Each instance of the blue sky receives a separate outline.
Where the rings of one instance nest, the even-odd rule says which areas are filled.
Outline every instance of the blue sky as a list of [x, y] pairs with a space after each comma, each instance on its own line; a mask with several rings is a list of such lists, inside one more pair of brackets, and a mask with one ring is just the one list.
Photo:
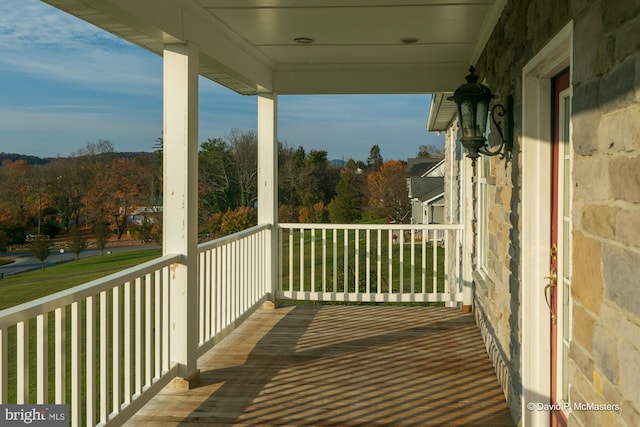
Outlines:
[[[150, 151], [162, 131], [162, 61], [160, 57], [126, 42], [37, 0], [1, 0], [0, 5], [0, 151], [41, 156], [66, 156], [92, 142], [103, 139], [111, 141], [117, 151]], [[373, 144], [379, 145], [384, 159], [404, 159], [415, 156], [420, 145], [442, 146], [444, 139], [426, 131], [429, 100], [428, 95], [344, 96], [280, 96], [278, 116], [279, 139], [291, 146], [328, 151], [329, 159], [349, 159], [366, 160]], [[242, 96], [206, 79], [200, 78], [199, 141], [226, 136], [232, 128], [247, 130], [256, 128], [257, 97]]]

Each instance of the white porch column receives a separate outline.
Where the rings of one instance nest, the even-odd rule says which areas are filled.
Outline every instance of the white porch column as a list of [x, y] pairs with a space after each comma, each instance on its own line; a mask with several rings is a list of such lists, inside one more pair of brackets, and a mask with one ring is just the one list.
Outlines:
[[277, 232], [275, 226], [277, 222], [278, 198], [278, 167], [277, 118], [277, 94], [258, 94], [258, 224], [271, 224], [272, 226], [269, 236], [269, 243], [270, 249], [265, 255], [268, 299], [275, 302], [275, 293], [277, 281], [278, 263]]
[[170, 299], [170, 358], [173, 363], [178, 363], [178, 376], [182, 378], [174, 383], [176, 387], [185, 388], [196, 383], [199, 375], [197, 368], [197, 231], [198, 143], [197, 137], [198, 121], [198, 48], [190, 42], [177, 44], [169, 44], [164, 46], [163, 73], [163, 173], [164, 178], [163, 199], [164, 218], [163, 229], [163, 254], [182, 254], [182, 262], [173, 266], [171, 272]]

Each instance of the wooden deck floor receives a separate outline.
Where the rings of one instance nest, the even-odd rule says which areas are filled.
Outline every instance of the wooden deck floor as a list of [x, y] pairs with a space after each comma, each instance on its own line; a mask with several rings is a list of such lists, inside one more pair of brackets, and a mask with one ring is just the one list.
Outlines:
[[347, 306], [297, 306], [274, 309], [260, 309], [224, 340], [200, 359], [201, 381], [196, 387], [186, 392], [162, 391], [129, 421], [129, 426], [399, 426], [460, 425], [513, 426], [506, 403], [472, 316], [455, 309], [431, 307]]

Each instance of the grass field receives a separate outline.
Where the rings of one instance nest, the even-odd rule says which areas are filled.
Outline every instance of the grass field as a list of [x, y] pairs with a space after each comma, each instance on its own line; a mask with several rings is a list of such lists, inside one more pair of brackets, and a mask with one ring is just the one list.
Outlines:
[[101, 255], [70, 262], [49, 267], [43, 270], [37, 270], [3, 278], [0, 282], [0, 310], [4, 309], [91, 281], [161, 256], [161, 249], [146, 249], [146, 250], [123, 252]]

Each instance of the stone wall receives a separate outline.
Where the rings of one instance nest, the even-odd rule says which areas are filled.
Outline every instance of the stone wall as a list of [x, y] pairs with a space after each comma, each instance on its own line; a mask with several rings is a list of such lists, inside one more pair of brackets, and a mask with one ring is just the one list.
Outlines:
[[503, 386], [515, 420], [520, 421], [521, 382], [521, 281], [522, 277], [520, 243], [522, 226], [520, 219], [522, 177], [519, 141], [522, 125], [522, 69], [570, 20], [574, 22], [573, 69], [573, 118], [574, 163], [572, 294], [573, 333], [570, 354], [570, 398], [572, 402], [621, 403], [620, 412], [572, 411], [569, 423], [586, 426], [605, 425], [640, 426], [640, 53], [640, 2], [636, 0], [513, 0], [507, 2], [501, 18], [476, 66], [478, 73], [499, 97], [514, 95], [514, 156], [506, 162], [492, 157], [489, 198], [495, 202], [490, 211], [488, 260], [485, 273], [475, 276], [476, 298], [498, 360], [495, 367], [502, 371], [506, 365], [508, 380]]
[[578, 402], [620, 403], [620, 411], [572, 412], [570, 422], [582, 426], [640, 425], [640, 67], [640, 1], [584, 1], [574, 6], [573, 139], [574, 143], [573, 258], [572, 303], [573, 332], [570, 354], [571, 401]]

